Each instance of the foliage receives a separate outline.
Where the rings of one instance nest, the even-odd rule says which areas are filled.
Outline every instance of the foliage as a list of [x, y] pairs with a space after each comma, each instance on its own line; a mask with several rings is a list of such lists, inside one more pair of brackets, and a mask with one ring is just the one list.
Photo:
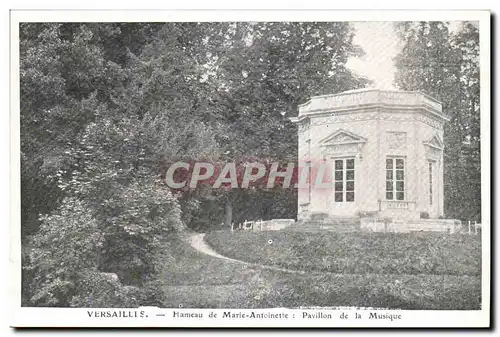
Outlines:
[[305, 233], [281, 231], [277, 232], [214, 232], [206, 235], [207, 242], [218, 252], [232, 258], [250, 262], [274, 265], [297, 270], [312, 270], [351, 274], [419, 274], [442, 275], [481, 275], [481, 246], [478, 236], [455, 235], [432, 233], [339, 233], [335, 232], [321, 233]]
[[[101, 102], [108, 102], [110, 97], [117, 94], [124, 79], [123, 71], [115, 64], [105, 59], [101, 49], [93, 43], [94, 35], [87, 25], [69, 25], [73, 28], [70, 32], [67, 25], [59, 24], [45, 24], [25, 23], [20, 26], [21, 140], [22, 233], [24, 237], [33, 233], [39, 224], [38, 219], [39, 214], [47, 214], [58, 206], [64, 195], [57, 186], [57, 182], [52, 178], [59, 169], [66, 169], [61, 159], [64, 154], [64, 148], [73, 143], [88, 123], [94, 120], [96, 111]], [[109, 29], [108, 25], [101, 25], [102, 32]]]
[[[367, 81], [353, 75], [345, 66], [348, 56], [361, 53], [352, 43], [353, 31], [349, 23], [223, 23], [64, 23], [23, 23], [20, 27], [22, 235], [25, 249], [24, 276], [35, 275], [34, 280], [25, 279], [24, 302], [36, 305], [83, 306], [89, 295], [86, 283], [90, 276], [103, 285], [99, 295], [107, 299], [98, 305], [135, 305], [157, 291], [159, 285], [151, 283], [159, 271], [159, 264], [174, 252], [162, 249], [164, 240], [176, 236], [186, 225], [202, 230], [219, 225], [222, 218], [231, 223], [233, 208], [237, 213], [234, 217], [290, 217], [296, 212], [295, 195], [258, 190], [220, 191], [169, 191], [162, 182], [168, 164], [178, 160], [241, 161], [250, 156], [294, 161], [296, 157], [296, 131], [286, 118], [297, 111], [297, 105], [310, 95], [362, 87]], [[117, 275], [119, 283], [108, 283], [102, 275]], [[259, 207], [250, 214], [244, 210], [250, 201]], [[135, 290], [122, 287], [136, 287], [139, 292], [134, 302], [129, 298]], [[201, 223], [204, 214], [210, 214], [211, 223]]]
[[452, 33], [447, 22], [407, 22], [396, 25], [403, 44], [402, 50], [395, 60], [397, 70], [395, 83], [402, 90], [420, 90], [441, 101], [443, 106], [443, 112], [452, 119], [445, 125], [444, 135], [445, 151], [444, 168], [445, 190], [445, 213], [447, 217], [468, 220], [480, 220], [481, 215], [480, 124], [479, 79], [479, 29], [472, 23], [464, 22], [458, 31]]
[[34, 286], [34, 292], [30, 302], [43, 306], [65, 306], [69, 304], [77, 286], [77, 274], [83, 270], [95, 268], [99, 263], [100, 252], [106, 238], [98, 231], [98, 225], [88, 208], [76, 199], [66, 198], [63, 203], [58, 213], [43, 217], [39, 232], [33, 238], [33, 247], [29, 253], [29, 264], [27, 268], [33, 270], [35, 276], [33, 280]]
[[[22, 133], [25, 141], [22, 145], [23, 157], [23, 176], [26, 180], [23, 204], [27, 204], [32, 197], [40, 198], [43, 190], [48, 189], [48, 201], [41, 202], [48, 214], [40, 217], [40, 229], [26, 218], [22, 227], [37, 231], [30, 241], [31, 251], [24, 267], [36, 275], [33, 281], [25, 280], [24, 284], [30, 284], [30, 304], [56, 306], [83, 305], [90, 289], [84, 284], [91, 278], [100, 285], [95, 291], [108, 306], [133, 306], [141, 301], [156, 302], [149, 296], [159, 287], [152, 282], [165, 253], [162, 249], [161, 241], [183, 229], [177, 200], [159, 179], [158, 146], [170, 145], [158, 141], [161, 134], [155, 133], [166, 122], [164, 117], [153, 118], [146, 114], [139, 116], [126, 100], [117, 99], [128, 95], [124, 85], [130, 73], [114, 62], [104, 59], [104, 51], [98, 35], [108, 28], [108, 34], [119, 34], [115, 26], [61, 25], [50, 24], [45, 26], [25, 25], [26, 43], [21, 83], [29, 90], [40, 81], [40, 89], [47, 88], [47, 98], [27, 91], [22, 93], [26, 99], [21, 115]], [[136, 301], [131, 301], [126, 286], [136, 286]], [[117, 283], [106, 283], [103, 274], [117, 276]], [[55, 92], [56, 88], [45, 83], [52, 77], [61, 77], [50, 82], [58, 83], [60, 92]], [[29, 62], [50, 62], [51, 68]], [[29, 185], [35, 179], [41, 183], [37, 186]], [[42, 213], [35, 204], [34, 211]], [[32, 160], [40, 160], [35, 166]], [[32, 178], [37, 173], [41, 178]]]

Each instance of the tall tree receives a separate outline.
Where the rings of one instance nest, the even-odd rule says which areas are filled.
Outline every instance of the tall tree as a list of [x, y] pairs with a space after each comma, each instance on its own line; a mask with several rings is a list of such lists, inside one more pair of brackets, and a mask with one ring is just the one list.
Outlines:
[[[361, 55], [362, 51], [352, 43], [354, 32], [349, 23], [308, 23], [286, 22], [266, 22], [264, 23], [238, 23], [231, 26], [232, 48], [228, 48], [219, 60], [214, 82], [216, 88], [212, 105], [221, 119], [221, 131], [218, 135], [226, 158], [231, 160], [257, 157], [262, 161], [272, 160], [286, 162], [295, 162], [297, 158], [297, 129], [287, 118], [296, 114], [298, 105], [314, 95], [334, 93], [365, 86], [368, 81], [355, 75], [345, 67], [348, 57]], [[230, 198], [236, 199], [235, 191], [231, 191], [226, 200], [227, 204], [226, 211], [230, 213], [233, 203]], [[296, 213], [295, 208], [289, 208], [288, 216], [293, 218]], [[296, 195], [292, 190], [289, 199], [295, 199]], [[255, 193], [251, 189], [237, 193]]]
[[[124, 53], [128, 60], [133, 55], [124, 45], [118, 50], [106, 50], [107, 40], [113, 42], [121, 33], [118, 25], [56, 24], [29, 24], [21, 27], [21, 132], [23, 207], [23, 232], [31, 235], [24, 265], [26, 283], [25, 303], [45, 306], [88, 305], [85, 299], [92, 295], [99, 297], [105, 293], [115, 294], [103, 305], [130, 306], [161, 302], [160, 298], [147, 298], [146, 293], [151, 280], [158, 271], [162, 260], [165, 237], [182, 229], [178, 201], [158, 179], [160, 171], [156, 153], [166, 146], [165, 139], [159, 138], [175, 116], [159, 116], [149, 111], [139, 111], [130, 99], [131, 83], [135, 83], [135, 69], [121, 59]], [[88, 287], [107, 273], [117, 275], [121, 284], [138, 290], [135, 295], [125, 296], [126, 288], [112, 282], [111, 288]], [[134, 296], [138, 302], [127, 301]], [[58, 254], [53, 253], [55, 244]]]
[[402, 24], [397, 24], [396, 29], [403, 43], [402, 50], [395, 60], [397, 70], [395, 83], [402, 90], [420, 90], [442, 101], [443, 112], [452, 118], [445, 126], [444, 136], [445, 150], [444, 172], [445, 186], [445, 213], [448, 217], [480, 220], [480, 167], [479, 80], [479, 44], [477, 27], [470, 23], [465, 23], [457, 33], [450, 32], [449, 24], [445, 22], [409, 22]]

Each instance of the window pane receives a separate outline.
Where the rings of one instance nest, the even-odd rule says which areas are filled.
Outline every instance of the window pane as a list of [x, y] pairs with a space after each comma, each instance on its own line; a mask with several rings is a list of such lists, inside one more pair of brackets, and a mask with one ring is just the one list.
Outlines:
[[341, 171], [335, 171], [335, 180], [340, 181], [344, 180], [343, 179], [343, 172]]
[[335, 182], [335, 191], [342, 191], [343, 189], [343, 182]]
[[391, 181], [386, 181], [386, 191], [393, 191], [393, 182]]
[[335, 160], [335, 169], [338, 170], [342, 170], [343, 168], [343, 161], [341, 160]]
[[346, 173], [346, 180], [354, 180], [354, 170], [347, 170]]
[[402, 159], [396, 159], [396, 168], [399, 169], [403, 169], [404, 167], [404, 160]]
[[389, 200], [393, 200], [393, 192], [386, 192], [386, 199]]
[[386, 159], [386, 168], [388, 169], [392, 169], [393, 167], [393, 159]]
[[404, 182], [397, 181], [396, 184], [396, 191], [404, 191]]
[[399, 200], [404, 200], [404, 192], [396, 192], [396, 199]]
[[354, 181], [347, 181], [346, 184], [346, 191], [354, 191]]
[[346, 169], [354, 169], [354, 159], [347, 159], [346, 162]]
[[404, 180], [404, 171], [402, 170], [396, 170], [396, 180]]
[[346, 192], [346, 201], [349, 202], [353, 202], [354, 200], [354, 192]]
[[386, 179], [389, 180], [393, 180], [393, 170], [386, 170]]
[[336, 192], [335, 195], [335, 201], [338, 202], [342, 202], [343, 200], [343, 196], [342, 192]]

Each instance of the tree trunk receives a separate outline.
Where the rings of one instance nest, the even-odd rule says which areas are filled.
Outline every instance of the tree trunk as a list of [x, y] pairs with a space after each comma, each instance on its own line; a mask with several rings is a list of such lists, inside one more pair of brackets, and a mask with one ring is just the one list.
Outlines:
[[232, 220], [232, 204], [231, 199], [229, 194], [226, 199], [225, 208], [225, 227], [227, 228], [231, 228]]

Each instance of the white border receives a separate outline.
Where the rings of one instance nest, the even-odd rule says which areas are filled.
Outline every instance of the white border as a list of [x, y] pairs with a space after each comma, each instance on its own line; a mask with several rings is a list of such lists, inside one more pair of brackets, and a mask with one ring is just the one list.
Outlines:
[[[101, 10], [25, 11], [11, 11], [10, 20], [11, 74], [10, 81], [10, 209], [11, 213], [9, 271], [9, 300], [12, 309], [9, 323], [13, 326], [37, 326], [42, 327], [111, 326], [130, 327], [134, 326], [177, 327], [309, 327], [489, 327], [490, 293], [490, 180], [490, 75], [490, 13], [486, 11], [424, 11], [390, 10], [386, 11], [374, 10], [364, 11], [342, 10], [338, 11], [324, 10], [246, 10], [205, 10]], [[398, 321], [350, 320], [342, 320], [338, 318], [340, 310], [321, 310], [325, 313], [330, 312], [339, 319], [326, 320], [303, 320], [299, 318], [286, 320], [208, 319], [171, 319], [174, 309], [144, 309], [150, 314], [148, 318], [138, 319], [88, 319], [87, 309], [37, 308], [20, 308], [20, 288], [21, 284], [20, 265], [20, 210], [19, 93], [19, 59], [18, 22], [108, 22], [183, 21], [408, 21], [406, 20], [466, 21], [480, 21], [481, 101], [481, 113], [482, 217], [483, 221], [482, 242], [483, 247], [482, 310], [478, 311], [394, 311], [401, 314], [403, 319]], [[300, 316], [302, 311], [288, 309], [252, 310], [247, 309], [239, 311], [250, 312], [287, 312]], [[192, 311], [215, 312], [228, 311], [223, 309], [213, 310], [191, 310]], [[166, 313], [165, 317], [158, 318], [154, 315], [159, 312]]]
[[489, 26], [489, 11], [452, 11], [418, 10], [413, 11], [403, 10], [81, 10], [47, 10], [35, 11], [23, 10], [15, 11], [11, 11], [11, 23], [26, 22], [145, 22], [149, 21], [156, 22], [170, 21], [174, 22], [233, 21], [346, 21], [413, 21], [417, 20], [436, 21], [487, 21]]

